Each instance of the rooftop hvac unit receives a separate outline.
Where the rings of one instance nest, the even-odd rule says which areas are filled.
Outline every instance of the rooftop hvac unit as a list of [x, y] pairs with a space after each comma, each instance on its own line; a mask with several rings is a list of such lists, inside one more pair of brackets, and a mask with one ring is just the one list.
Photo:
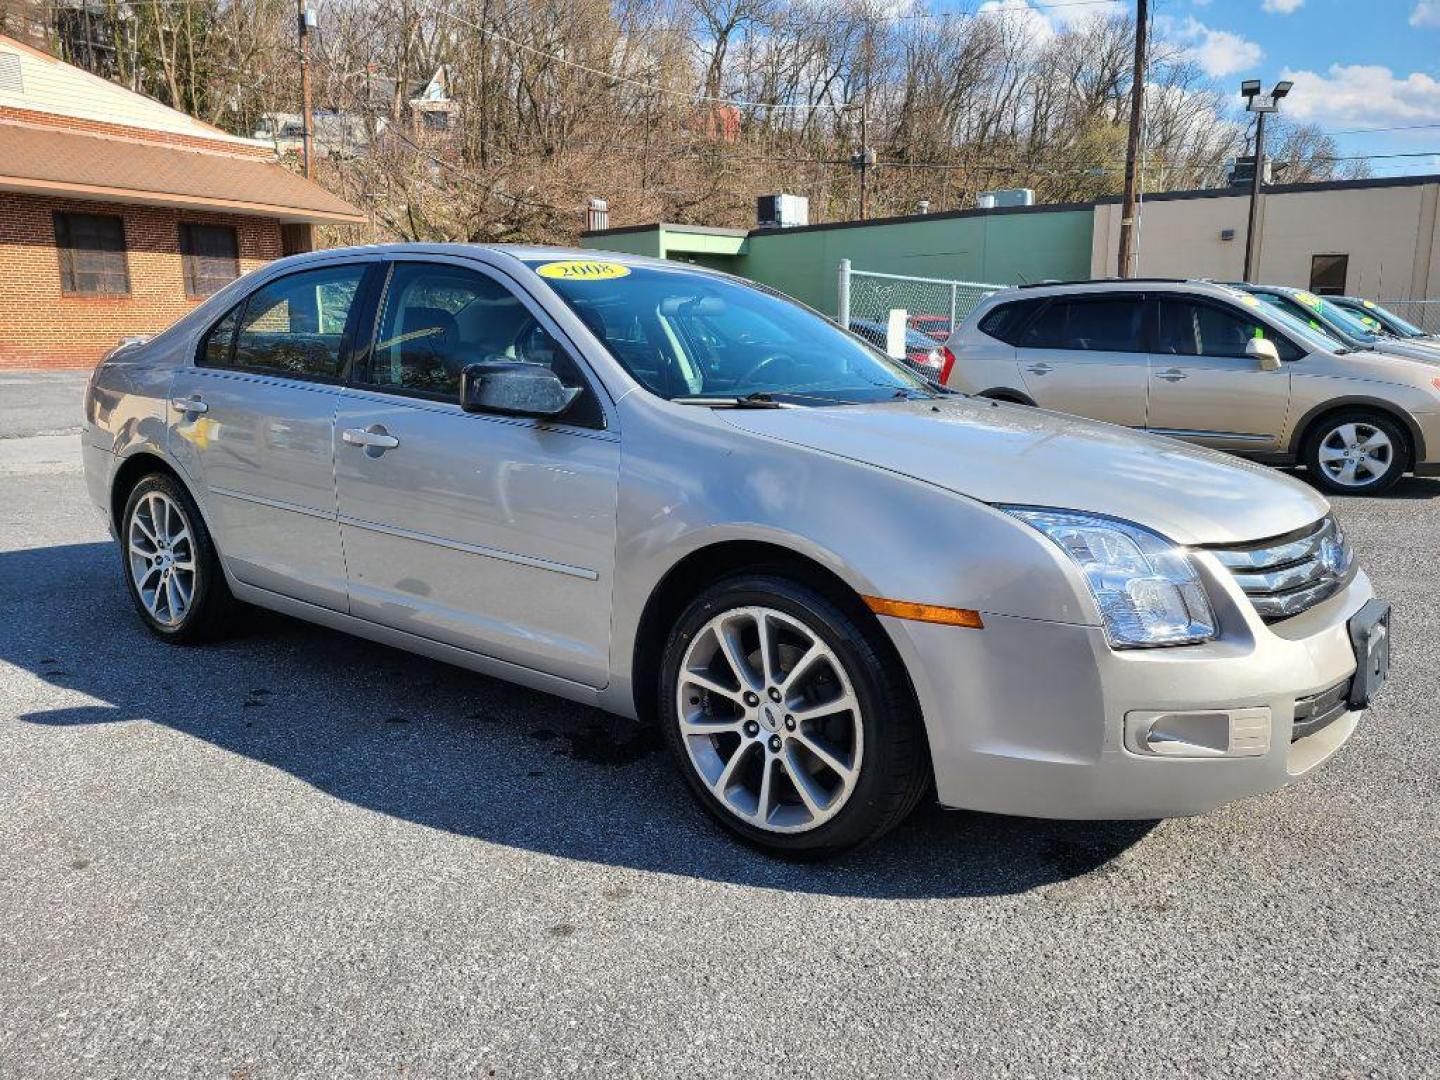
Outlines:
[[760, 228], [790, 228], [808, 225], [808, 197], [780, 193], [769, 195], [762, 195], [757, 198], [757, 221]]
[[977, 195], [977, 207], [983, 209], [1011, 207], [1033, 206], [1036, 202], [1034, 190], [1027, 188], [1011, 188], [982, 192]]

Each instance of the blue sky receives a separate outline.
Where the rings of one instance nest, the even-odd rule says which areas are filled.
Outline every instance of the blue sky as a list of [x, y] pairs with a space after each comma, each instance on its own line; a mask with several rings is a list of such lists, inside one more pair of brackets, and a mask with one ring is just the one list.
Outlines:
[[[1160, 0], [1155, 13], [1180, 36], [1192, 36], [1193, 24], [1240, 39], [1210, 56], [1212, 70], [1223, 80], [1292, 78], [1297, 84], [1285, 108], [1292, 116], [1316, 122], [1335, 135], [1344, 153], [1364, 154], [1434, 151], [1434, 158], [1372, 161], [1376, 175], [1440, 170], [1440, 0]], [[1404, 127], [1410, 130], [1340, 134], [1358, 128]]]
[[[1414, 159], [1372, 159], [1371, 166], [1377, 176], [1414, 172], [1440, 172], [1440, 0], [1151, 0], [1157, 34], [1182, 47], [1222, 86], [1236, 88], [1244, 78], [1261, 78], [1268, 86], [1281, 77], [1296, 82], [1284, 109], [1290, 116], [1317, 123], [1335, 136], [1344, 154], [1397, 154], [1423, 151], [1431, 156]], [[1134, 0], [984, 0], [979, 9], [1030, 7], [1029, 16], [1054, 28], [1108, 10], [1135, 10]], [[1362, 128], [1404, 128], [1408, 130], [1355, 132]]]

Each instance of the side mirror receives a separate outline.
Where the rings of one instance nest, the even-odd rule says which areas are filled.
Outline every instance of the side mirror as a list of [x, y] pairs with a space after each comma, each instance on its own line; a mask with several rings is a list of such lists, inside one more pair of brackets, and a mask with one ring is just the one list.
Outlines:
[[1255, 361], [1261, 371], [1275, 371], [1280, 369], [1282, 365], [1276, 346], [1272, 341], [1261, 338], [1251, 338], [1246, 345], [1246, 355]]
[[464, 411], [539, 418], [557, 418], [567, 411], [581, 393], [580, 388], [566, 388], [550, 368], [539, 364], [511, 361], [487, 361], [466, 366], [462, 371], [460, 382], [460, 404]]

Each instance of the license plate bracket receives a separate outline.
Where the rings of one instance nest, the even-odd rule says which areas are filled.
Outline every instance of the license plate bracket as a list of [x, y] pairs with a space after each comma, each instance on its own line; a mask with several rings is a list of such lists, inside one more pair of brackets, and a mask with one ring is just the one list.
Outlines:
[[1378, 599], [1370, 599], [1350, 620], [1348, 626], [1356, 657], [1357, 666], [1348, 701], [1352, 709], [1367, 708], [1386, 681], [1389, 675], [1391, 643], [1390, 630], [1391, 604]]

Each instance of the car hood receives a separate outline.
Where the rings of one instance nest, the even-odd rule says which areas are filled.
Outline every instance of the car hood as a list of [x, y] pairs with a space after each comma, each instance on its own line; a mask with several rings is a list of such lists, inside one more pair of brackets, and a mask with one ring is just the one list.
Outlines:
[[1440, 365], [1440, 340], [1425, 342], [1413, 340], [1387, 339], [1376, 346], [1374, 350], [1387, 355], [1408, 358], [1434, 365]]
[[1048, 411], [970, 398], [829, 407], [718, 411], [735, 428], [889, 470], [984, 502], [1044, 506], [1096, 512], [1143, 524], [1180, 543], [1234, 543], [1272, 537], [1306, 526], [1327, 513], [1328, 503], [1310, 487], [1261, 466], [1174, 440]]

